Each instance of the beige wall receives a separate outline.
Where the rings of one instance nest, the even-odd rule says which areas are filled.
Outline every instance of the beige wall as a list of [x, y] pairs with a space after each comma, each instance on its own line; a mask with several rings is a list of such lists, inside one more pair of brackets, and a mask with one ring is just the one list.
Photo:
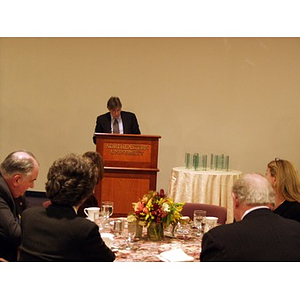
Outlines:
[[55, 159], [70, 152], [82, 153], [95, 148], [92, 137], [97, 115], [106, 112], [106, 101], [112, 95], [119, 96], [123, 103], [123, 109], [136, 112], [142, 133], [162, 136], [160, 141], [158, 187], [167, 189], [170, 173], [173, 166], [183, 165], [185, 151], [230, 155], [231, 168], [249, 172], [265, 172], [266, 164], [276, 156], [290, 160], [300, 169], [299, 139], [300, 83], [300, 38], [0, 38], [0, 161], [12, 150], [25, 148], [34, 152], [41, 164], [41, 171], [34, 190], [43, 191], [48, 168]]

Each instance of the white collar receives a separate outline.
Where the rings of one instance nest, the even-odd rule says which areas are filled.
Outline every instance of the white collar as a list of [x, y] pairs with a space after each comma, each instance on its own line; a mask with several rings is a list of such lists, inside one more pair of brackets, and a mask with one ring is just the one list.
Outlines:
[[259, 209], [264, 208], [270, 209], [270, 207], [266, 206], [256, 206], [251, 208], [247, 210], [246, 210], [241, 219], [242, 221], [243, 219], [246, 215], [252, 211]]
[[113, 117], [110, 113], [112, 123], [115, 119], [119, 121], [121, 120], [121, 113], [120, 116], [117, 118], [113, 118]]

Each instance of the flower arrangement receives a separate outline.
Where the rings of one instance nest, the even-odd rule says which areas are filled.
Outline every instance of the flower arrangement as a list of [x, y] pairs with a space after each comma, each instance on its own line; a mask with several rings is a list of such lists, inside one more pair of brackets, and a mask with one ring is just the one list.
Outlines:
[[167, 198], [165, 194], [163, 188], [158, 192], [154, 191], [150, 191], [146, 194], [137, 202], [133, 203], [134, 213], [139, 225], [147, 228], [153, 223], [162, 223], [166, 228], [171, 224], [176, 225], [182, 216], [181, 213], [184, 203], [174, 203], [173, 199]]

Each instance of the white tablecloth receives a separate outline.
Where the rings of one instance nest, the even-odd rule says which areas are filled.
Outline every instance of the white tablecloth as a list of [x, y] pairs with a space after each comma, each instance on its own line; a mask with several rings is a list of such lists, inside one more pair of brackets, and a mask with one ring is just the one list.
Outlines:
[[187, 169], [184, 167], [174, 167], [172, 170], [168, 188], [168, 196], [174, 199], [175, 202], [195, 202], [212, 204], [222, 206], [227, 208], [227, 223], [231, 223], [234, 219], [233, 210], [233, 202], [231, 194], [231, 189], [233, 184], [242, 174], [242, 172], [234, 170], [224, 171], [209, 170], [205, 171], [196, 171], [192, 169]]

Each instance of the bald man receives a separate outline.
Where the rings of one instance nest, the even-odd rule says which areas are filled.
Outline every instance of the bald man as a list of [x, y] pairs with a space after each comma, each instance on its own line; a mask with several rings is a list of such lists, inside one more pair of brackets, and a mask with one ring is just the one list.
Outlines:
[[24, 195], [27, 189], [34, 187], [34, 183], [38, 176], [39, 170], [39, 164], [35, 157], [31, 152], [24, 150], [19, 150], [9, 154], [0, 165], [0, 258], [9, 261], [17, 261], [17, 256], [18, 248], [21, 242], [21, 233], [20, 220], [22, 211], [27, 208], [27, 204]]
[[203, 237], [200, 257], [200, 261], [236, 261], [240, 262], [249, 261], [286, 261], [300, 261], [300, 223], [294, 220], [286, 219], [274, 213], [272, 209], [275, 203], [275, 196], [273, 188], [266, 178], [258, 174], [246, 174], [239, 179], [234, 184], [232, 190], [236, 222], [231, 224], [221, 225], [210, 230]]

